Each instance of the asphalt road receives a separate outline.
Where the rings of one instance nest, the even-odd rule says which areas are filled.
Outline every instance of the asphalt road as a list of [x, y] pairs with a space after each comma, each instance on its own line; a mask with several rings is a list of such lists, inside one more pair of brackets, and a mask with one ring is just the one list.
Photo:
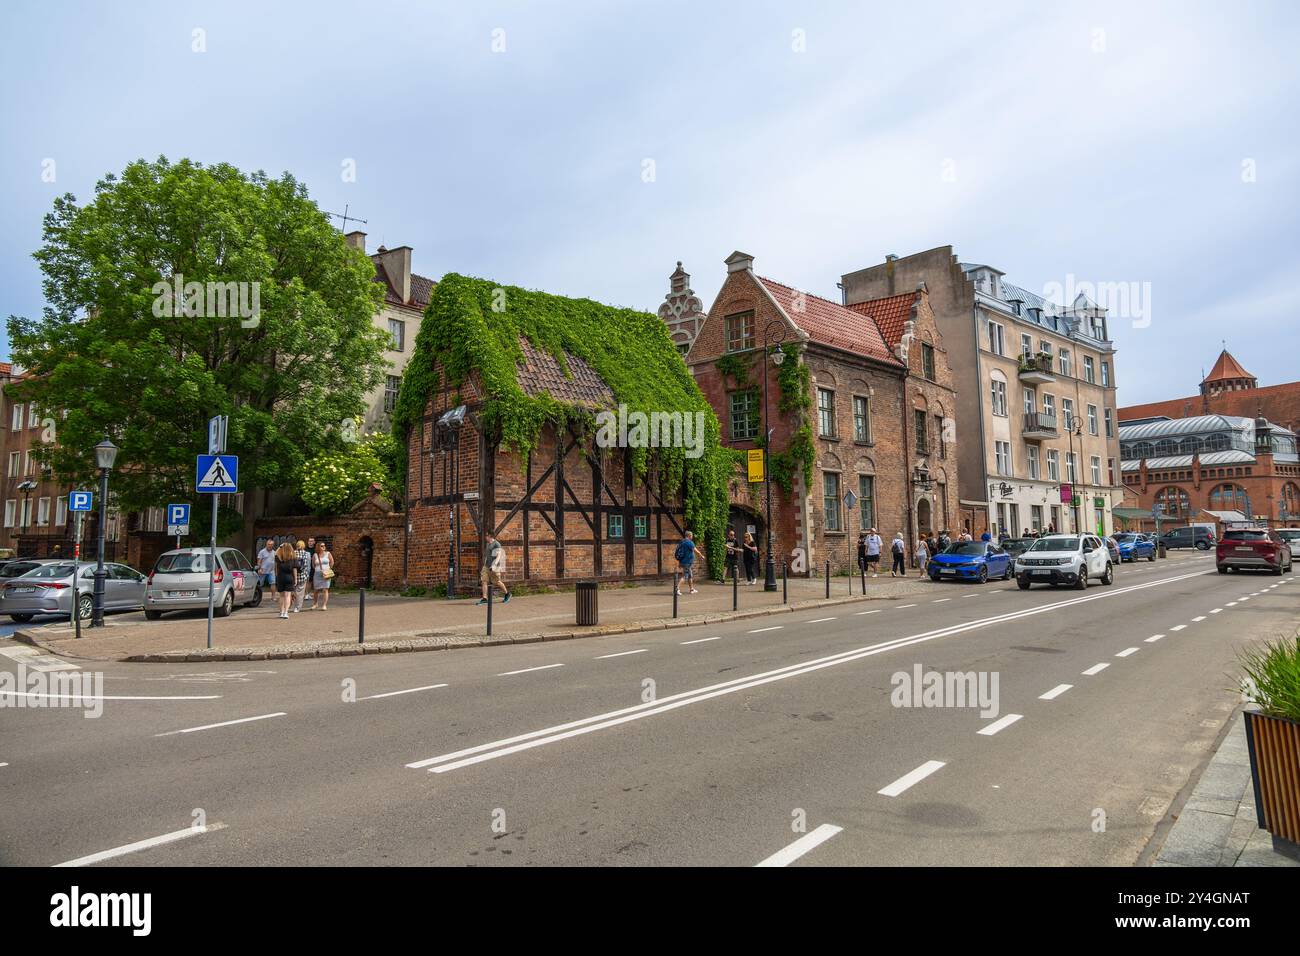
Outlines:
[[[1124, 566], [1112, 588], [1019, 590], [1010, 583], [936, 585], [926, 597], [839, 607], [727, 624], [576, 641], [430, 653], [238, 664], [104, 666], [101, 698], [59, 701], [70, 706], [17, 708], [11, 694], [0, 715], [0, 863], [39, 865], [65, 863], [163, 836], [177, 838], [105, 860], [118, 865], [525, 864], [659, 865], [1130, 864], [1140, 861], [1177, 796], [1202, 764], [1240, 696], [1234, 689], [1234, 649], [1254, 639], [1294, 633], [1300, 590], [1292, 575], [1215, 574], [1212, 555], [1180, 554], [1166, 561]], [[916, 669], [997, 677], [996, 707], [894, 705], [895, 675]], [[0, 669], [34, 664], [29, 649], [0, 640]], [[71, 668], [42, 674], [94, 676]]]

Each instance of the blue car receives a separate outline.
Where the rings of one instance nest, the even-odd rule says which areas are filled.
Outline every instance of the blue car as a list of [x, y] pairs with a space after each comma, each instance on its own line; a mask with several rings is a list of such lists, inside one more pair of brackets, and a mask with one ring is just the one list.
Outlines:
[[931, 579], [936, 582], [945, 579], [973, 580], [983, 583], [991, 577], [1009, 581], [1013, 572], [1013, 559], [994, 543], [985, 541], [956, 542], [947, 549], [931, 558], [927, 570]]
[[1121, 562], [1128, 562], [1135, 561], [1141, 558], [1145, 558], [1149, 561], [1156, 561], [1156, 546], [1153, 541], [1137, 533], [1121, 532], [1113, 536], [1118, 546]]

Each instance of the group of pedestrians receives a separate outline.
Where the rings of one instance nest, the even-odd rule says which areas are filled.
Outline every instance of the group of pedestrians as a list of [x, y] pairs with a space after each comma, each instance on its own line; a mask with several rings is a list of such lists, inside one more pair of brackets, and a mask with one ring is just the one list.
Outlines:
[[317, 542], [313, 536], [306, 541], [298, 540], [295, 546], [286, 540], [276, 548], [272, 539], [268, 539], [256, 558], [260, 583], [278, 600], [281, 619], [287, 619], [290, 613], [299, 613], [308, 601], [315, 610], [327, 610], [331, 585], [337, 571], [336, 560], [324, 541]]

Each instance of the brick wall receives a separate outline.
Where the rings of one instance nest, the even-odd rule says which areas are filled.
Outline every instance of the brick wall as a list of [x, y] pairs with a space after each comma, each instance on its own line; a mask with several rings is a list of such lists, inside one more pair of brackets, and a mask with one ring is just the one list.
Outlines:
[[366, 582], [366, 563], [364, 545], [368, 539], [372, 547], [370, 588], [396, 590], [403, 588], [403, 514], [389, 512], [372, 497], [348, 514], [329, 518], [313, 517], [261, 517], [254, 524], [256, 538], [253, 553], [247, 556], [252, 562], [268, 538], [275, 543], [305, 541], [310, 537], [325, 541], [336, 560], [336, 582], [351, 586], [364, 586]]

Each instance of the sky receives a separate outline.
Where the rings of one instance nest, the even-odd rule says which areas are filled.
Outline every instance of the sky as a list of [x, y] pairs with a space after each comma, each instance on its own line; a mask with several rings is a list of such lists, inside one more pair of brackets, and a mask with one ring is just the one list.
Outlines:
[[1127, 292], [1128, 304], [1111, 321], [1120, 405], [1191, 395], [1225, 342], [1262, 385], [1300, 379], [1295, 278], [1300, 241], [1299, 3], [1125, 3], [583, 2], [189, 2], [6, 0], [0, 12], [0, 225], [0, 315], [38, 316], [44, 302], [36, 261], [43, 219], [57, 194], [90, 200], [96, 180], [136, 159], [163, 156], [295, 174], [322, 209], [364, 218], [369, 247], [411, 245], [414, 271], [435, 278], [453, 271], [654, 312], [680, 259], [707, 307], [725, 276], [724, 259], [737, 248], [754, 256], [756, 272], [835, 300], [840, 275], [901, 255], [950, 244], [962, 260], [996, 265], [1011, 282], [1037, 292], [1088, 282]]

